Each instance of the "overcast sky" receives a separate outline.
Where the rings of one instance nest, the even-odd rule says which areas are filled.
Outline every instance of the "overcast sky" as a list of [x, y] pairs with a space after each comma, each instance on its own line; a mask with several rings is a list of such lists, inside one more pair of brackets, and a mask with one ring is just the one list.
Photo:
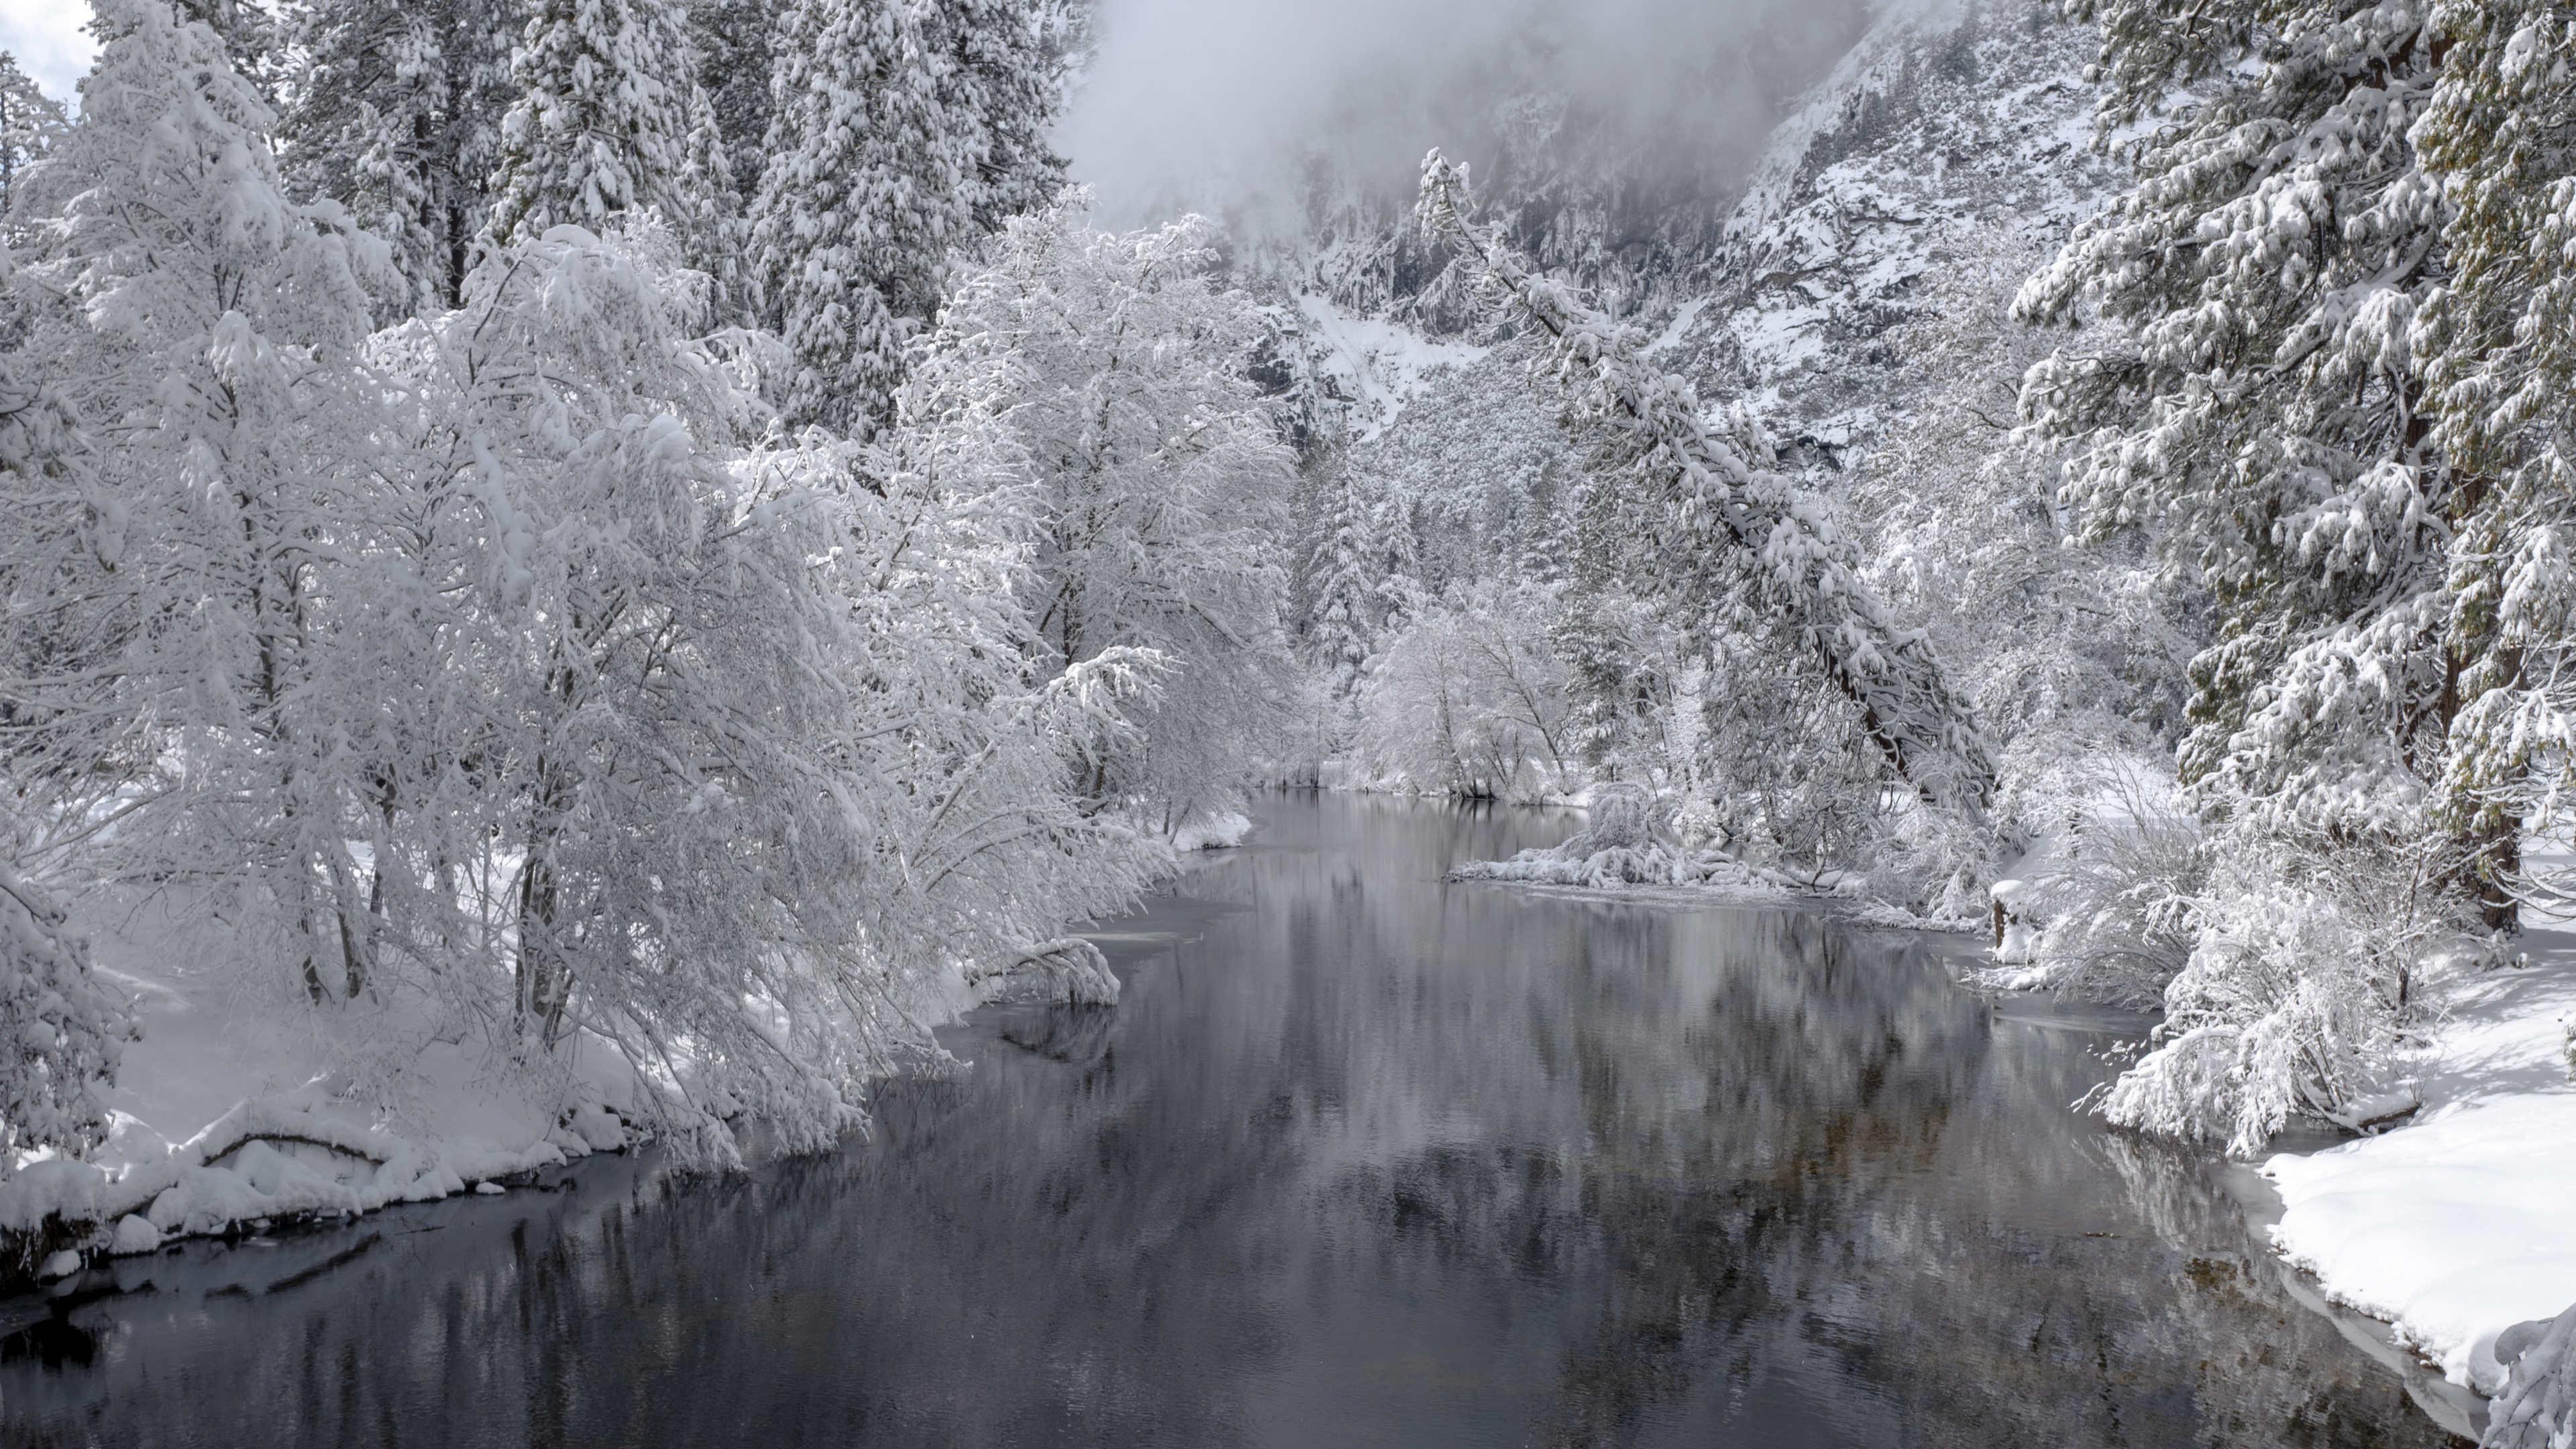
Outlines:
[[1459, 154], [1472, 123], [1512, 85], [1495, 70], [1509, 52], [1544, 57], [1552, 88], [1623, 120], [1678, 156], [1767, 133], [1779, 97], [1760, 93], [1779, 66], [1756, 70], [1751, 85], [1743, 62], [1759, 34], [1767, 35], [1766, 61], [1792, 57], [1780, 81], [1792, 90], [1846, 43], [1861, 0], [1103, 0], [1100, 54], [1056, 140], [1078, 177], [1097, 188], [1107, 220], [1129, 221], [1178, 194], [1194, 203], [1280, 185], [1300, 151], [1323, 150], [1367, 171], [1372, 181], [1406, 187], [1425, 148], [1438, 143]]
[[89, 5], [80, 0], [0, 0], [0, 48], [15, 56], [22, 70], [34, 78], [46, 93], [70, 106], [76, 102], [75, 83], [89, 68], [95, 48], [84, 28], [91, 17]]

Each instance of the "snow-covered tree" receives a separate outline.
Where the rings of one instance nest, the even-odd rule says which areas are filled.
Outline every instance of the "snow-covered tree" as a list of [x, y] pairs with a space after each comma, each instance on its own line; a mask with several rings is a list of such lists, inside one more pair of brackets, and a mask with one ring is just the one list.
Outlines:
[[704, 208], [684, 195], [692, 61], [678, 0], [536, 0], [510, 61], [510, 77], [522, 94], [501, 122], [500, 155], [492, 180], [491, 231], [502, 241], [533, 241], [558, 224], [595, 228], [629, 213], [658, 208], [675, 227]]
[[1361, 688], [1364, 667], [1384, 634], [1403, 626], [1422, 589], [1416, 576], [1414, 532], [1399, 500], [1371, 488], [1371, 479], [1346, 464], [1330, 480], [1312, 549], [1304, 564], [1310, 612], [1304, 636], [1309, 655], [1326, 669], [1335, 699], [1348, 700]]
[[797, 364], [787, 406], [790, 419], [860, 435], [883, 420], [911, 336], [927, 325], [940, 303], [950, 253], [1053, 197], [1063, 166], [1042, 140], [1059, 99], [1061, 63], [1037, 9], [1024, 0], [794, 0], [782, 20], [773, 75], [767, 155], [748, 223], [748, 260]]
[[[2576, 471], [2576, 117], [2565, 102], [2570, 74], [2576, 72], [2576, 13], [2540, 0], [2442, 4], [2431, 22], [2447, 47], [2433, 97], [2413, 136], [2453, 211], [2443, 239], [2450, 278], [2426, 309], [2418, 346], [2437, 442], [2461, 480], [2449, 560], [2447, 629], [2460, 667], [2442, 791], [2443, 814], [2452, 831], [2486, 846], [2480, 861], [2492, 889], [2514, 890], [2519, 831], [2558, 826], [2576, 789]], [[2538, 881], [2542, 890], [2564, 897], [2576, 882]]]
[[1030, 0], [936, 0], [925, 13], [932, 30], [932, 45], [948, 57], [941, 107], [968, 136], [965, 184], [968, 220], [975, 234], [993, 233], [1010, 217], [1034, 212], [1051, 203], [1064, 184], [1065, 161], [1049, 149], [1046, 138], [1060, 105], [1065, 61], [1061, 37], [1049, 33], [1052, 6]]
[[1086, 230], [1077, 205], [1011, 220], [993, 242], [991, 264], [961, 280], [921, 361], [941, 395], [999, 411], [1029, 458], [1042, 518], [1032, 611], [1046, 652], [1059, 667], [1078, 666], [1111, 650], [1151, 649], [1177, 667], [1135, 750], [1099, 761], [1093, 790], [1105, 802], [1136, 795], [1178, 823], [1231, 804], [1252, 755], [1287, 717], [1282, 506], [1290, 480], [1287, 451], [1245, 372], [1260, 323], [1250, 299], [1219, 284], [1199, 219], [1120, 237]]
[[378, 391], [356, 362], [369, 323], [363, 277], [388, 276], [382, 244], [352, 227], [336, 202], [299, 208], [284, 201], [266, 132], [274, 118], [205, 25], [178, 22], [160, 0], [112, 0], [100, 6], [101, 57], [83, 86], [83, 121], [24, 181], [22, 203], [44, 218], [45, 250], [26, 268], [41, 285], [31, 352], [61, 366], [65, 392], [101, 443], [81, 498], [82, 526], [43, 534], [72, 547], [37, 570], [49, 584], [78, 570], [78, 585], [54, 591], [78, 602], [57, 667], [17, 681], [34, 733], [20, 742], [45, 789], [37, 808], [77, 818], [98, 792], [113, 792], [113, 859], [127, 878], [182, 883], [237, 913], [243, 951], [274, 950], [315, 995], [354, 880], [345, 813], [367, 771], [364, 753], [338, 725], [336, 653], [361, 592], [335, 588], [334, 577], [363, 559], [378, 503], [368, 462]]
[[972, 142], [943, 105], [950, 66], [916, 0], [796, 0], [782, 21], [773, 77], [768, 159], [749, 218], [749, 261], [797, 365], [786, 406], [790, 419], [861, 436], [882, 420], [901, 370], [906, 339], [936, 307], [947, 249], [965, 239]]
[[371, 677], [405, 734], [379, 816], [366, 823], [383, 888], [376, 957], [541, 1068], [585, 1032], [633, 1060], [683, 1152], [724, 1161], [734, 1149], [720, 1118], [748, 1111], [796, 1147], [820, 1146], [862, 1116], [871, 1079], [940, 1052], [924, 1026], [960, 983], [1114, 999], [1115, 982], [1060, 923], [1121, 904], [1162, 858], [1158, 847], [1083, 816], [1072, 774], [1127, 731], [1120, 708], [1150, 699], [1155, 662], [1113, 653], [1051, 683], [1033, 676], [1021, 589], [1032, 543], [1031, 499], [1008, 435], [988, 413], [932, 414], [864, 449], [816, 434], [782, 451], [754, 446], [767, 417], [712, 349], [676, 330], [654, 241], [562, 229], [492, 254], [470, 279], [465, 309], [382, 342], [415, 410], [405, 432], [424, 574], [446, 583], [397, 604], [406, 619], [454, 609], [425, 646], [440, 653], [427, 690]]
[[1352, 751], [1366, 777], [1411, 790], [1473, 798], [1532, 800], [1569, 784], [1568, 771], [1581, 763], [1570, 753], [1568, 672], [1551, 647], [1545, 615], [1497, 587], [1458, 609], [1434, 608], [1391, 639], [1379, 666], [1366, 682]]
[[506, 7], [491, 0], [311, 0], [295, 16], [297, 67], [278, 133], [289, 194], [304, 198], [331, 197], [345, 203], [359, 222], [389, 242], [410, 294], [396, 299], [395, 314], [455, 306], [473, 243], [488, 221], [487, 181], [499, 157], [499, 119], [509, 104]]
[[1946, 679], [1921, 631], [1904, 629], [1860, 575], [1858, 552], [1820, 500], [1754, 460], [1774, 456], [1746, 416], [1736, 412], [1724, 432], [1709, 427], [1687, 382], [1655, 371], [1640, 356], [1641, 339], [1529, 268], [1490, 226], [1470, 220], [1465, 174], [1434, 152], [1425, 160], [1418, 216], [1425, 233], [1465, 252], [1542, 347], [1532, 376], [1558, 393], [1560, 426], [1583, 445], [1600, 537], [1617, 539], [1623, 574], [1691, 614], [1694, 631], [1720, 624], [1762, 633], [1784, 665], [1814, 669], [1849, 701], [1890, 770], [1930, 800], [1980, 813], [1991, 800], [1995, 774], [1987, 743], [1964, 698]]
[[[2431, 98], [2439, 58], [2422, 4], [2238, 1], [2205, 7], [2186, 25], [2151, 0], [2104, 0], [2075, 7], [2102, 26], [2103, 123], [2132, 123], [2183, 82], [2199, 88], [2180, 116], [2134, 145], [2139, 186], [2080, 227], [2058, 258], [2025, 285], [2016, 310], [2029, 321], [2121, 323], [2116, 337], [2066, 350], [2031, 370], [2021, 396], [2029, 435], [2070, 448], [2066, 496], [2096, 535], [2142, 526], [2159, 536], [2178, 574], [2212, 596], [2218, 642], [2192, 662], [2191, 731], [2180, 753], [2185, 777], [2244, 794], [2261, 810], [2360, 831], [2411, 833], [2428, 782], [2442, 773], [2446, 735], [2478, 647], [2448, 627], [2443, 547], [2473, 502], [2433, 444], [2434, 407], [2415, 368], [2413, 324], [2440, 284], [2444, 203], [2407, 139]], [[2509, 904], [2491, 893], [2489, 914], [2501, 921]]]
[[85, 940], [68, 929], [65, 911], [43, 888], [0, 861], [0, 1039], [9, 1049], [0, 1052], [0, 1180], [10, 1175], [21, 1156], [43, 1148], [78, 1156], [106, 1140], [110, 1119], [100, 1089], [112, 1085], [123, 1048], [136, 1035], [126, 1004], [91, 972]]
[[71, 121], [60, 101], [46, 95], [8, 53], [0, 50], [0, 222], [5, 224], [16, 179], [25, 167], [48, 153], [70, 128]]

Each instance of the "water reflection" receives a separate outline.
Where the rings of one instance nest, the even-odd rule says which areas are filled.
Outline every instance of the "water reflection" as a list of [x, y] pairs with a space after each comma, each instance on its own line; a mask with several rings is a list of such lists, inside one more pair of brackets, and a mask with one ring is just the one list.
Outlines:
[[873, 1142], [725, 1182], [670, 1184], [643, 1162], [592, 1163], [541, 1192], [403, 1211], [265, 1248], [196, 1246], [91, 1275], [79, 1303], [0, 1310], [0, 1432], [25, 1444], [1776, 1445], [2430, 1445], [2443, 1440], [2395, 1382], [2293, 1301], [2202, 1164], [2109, 1136], [2065, 1110], [2105, 1069], [2088, 1053], [2124, 1023], [1998, 1013], [1954, 987], [1932, 944], [1791, 912], [1651, 910], [1439, 884], [1446, 863], [1561, 837], [1570, 821], [1295, 796], [1272, 803], [1265, 835], [1107, 942], [1128, 986], [1119, 1009], [995, 1010], [953, 1037], [972, 1074], [887, 1089]]

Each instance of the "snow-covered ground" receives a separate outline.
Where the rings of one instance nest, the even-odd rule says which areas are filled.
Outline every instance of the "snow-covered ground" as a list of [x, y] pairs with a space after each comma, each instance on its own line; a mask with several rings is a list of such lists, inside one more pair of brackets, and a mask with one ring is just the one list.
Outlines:
[[416, 1024], [432, 1017], [394, 1002], [323, 1014], [267, 998], [292, 986], [208, 966], [204, 924], [164, 919], [150, 906], [104, 918], [96, 900], [74, 922], [91, 937], [98, 975], [132, 1000], [142, 1038], [127, 1047], [110, 1093], [111, 1137], [90, 1163], [55, 1158], [31, 1163], [0, 1184], [0, 1232], [31, 1233], [51, 1214], [67, 1225], [96, 1222], [94, 1238], [74, 1245], [94, 1256], [152, 1251], [169, 1237], [227, 1232], [292, 1217], [366, 1212], [396, 1202], [432, 1200], [468, 1190], [501, 1191], [492, 1180], [627, 1145], [637, 1080], [622, 1058], [606, 1050], [577, 1052], [568, 1089], [547, 1090]]
[[2557, 1315], [2576, 1303], [2576, 1082], [2570, 1081], [2568, 1026], [2576, 1021], [2576, 929], [2557, 925], [2530, 931], [2523, 948], [2531, 964], [2488, 972], [2462, 983], [2417, 1088], [2425, 1105], [2406, 1126], [2312, 1154], [2274, 1156], [2263, 1166], [2285, 1201], [2273, 1239], [2290, 1261], [2313, 1272], [2334, 1301], [2392, 1321], [2397, 1338], [2432, 1361], [2450, 1380], [2492, 1395], [2504, 1378], [2492, 1351], [2497, 1334], [2515, 1323]]

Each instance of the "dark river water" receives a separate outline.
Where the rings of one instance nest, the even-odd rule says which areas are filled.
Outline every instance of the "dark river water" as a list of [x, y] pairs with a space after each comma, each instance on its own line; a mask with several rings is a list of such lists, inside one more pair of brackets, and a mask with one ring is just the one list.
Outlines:
[[1952, 983], [1957, 940], [1860, 929], [1800, 910], [1642, 908], [1440, 883], [1446, 865], [1562, 838], [1571, 818], [1293, 795], [1267, 801], [1259, 837], [1105, 934], [1127, 990], [1117, 1009], [994, 1009], [949, 1035], [970, 1074], [888, 1087], [871, 1141], [723, 1180], [670, 1181], [647, 1156], [596, 1160], [509, 1195], [396, 1210], [266, 1247], [199, 1243], [88, 1274], [70, 1295], [0, 1307], [0, 1445], [554, 1446], [2429, 1445], [2450, 1442], [2334, 1324], [2300, 1306], [2209, 1164], [2109, 1134], [2067, 1107], [2109, 1069], [2093, 1054], [2137, 1023], [1991, 1004]]

